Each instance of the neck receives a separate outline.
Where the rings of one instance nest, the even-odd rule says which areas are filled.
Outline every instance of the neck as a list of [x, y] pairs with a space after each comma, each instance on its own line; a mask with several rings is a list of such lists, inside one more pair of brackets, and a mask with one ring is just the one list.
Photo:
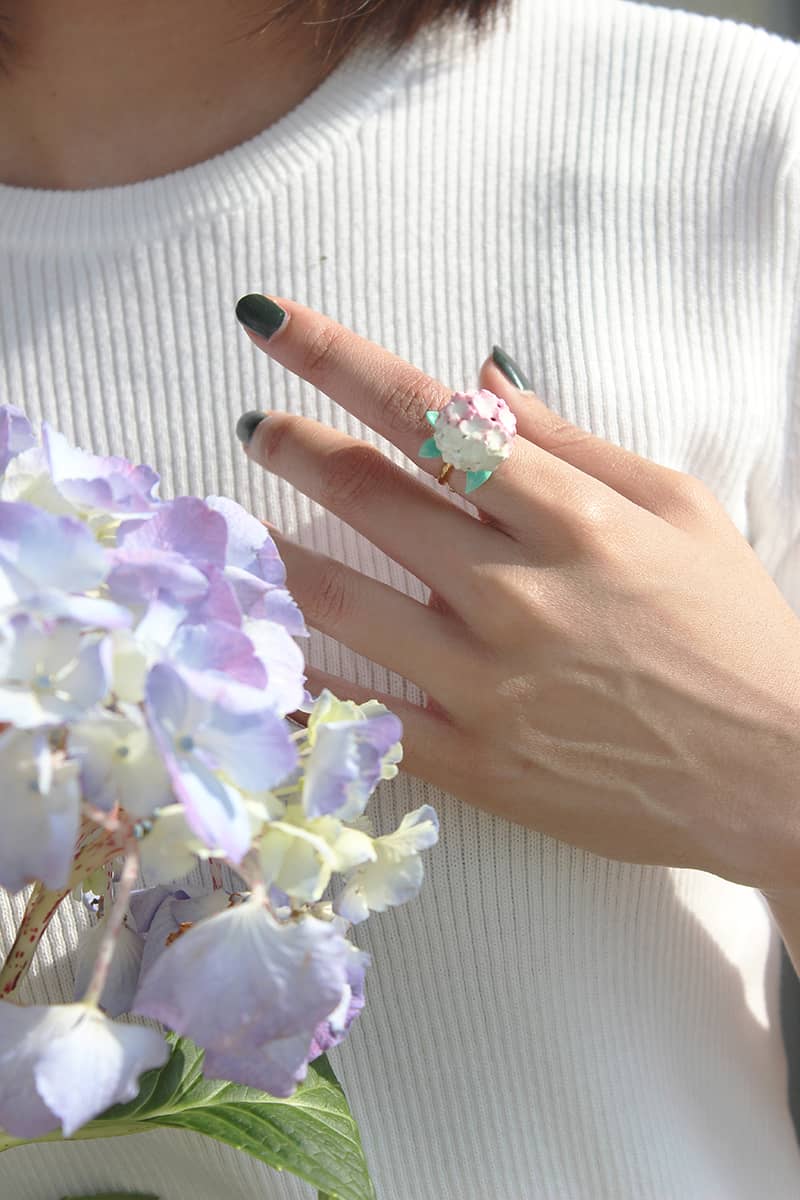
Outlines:
[[197, 164], [256, 135], [290, 111], [321, 83], [338, 62], [327, 49], [331, 27], [307, 24], [296, 17], [261, 28], [275, 5], [260, 5], [254, 0], [71, 0], [0, 0], [12, 45], [3, 55], [5, 70], [0, 76], [0, 109], [5, 115], [0, 134], [0, 183], [23, 187], [75, 190], [130, 184]]

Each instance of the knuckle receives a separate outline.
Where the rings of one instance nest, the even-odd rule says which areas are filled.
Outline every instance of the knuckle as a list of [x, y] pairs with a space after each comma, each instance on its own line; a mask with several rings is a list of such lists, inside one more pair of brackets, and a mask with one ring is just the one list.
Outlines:
[[347, 573], [336, 561], [330, 560], [325, 563], [313, 588], [309, 617], [324, 626], [333, 627], [340, 625], [352, 609], [352, 596], [348, 581]]
[[547, 428], [537, 433], [536, 441], [544, 449], [558, 457], [562, 456], [564, 452], [573, 450], [582, 443], [593, 444], [597, 440], [595, 436], [583, 429], [554, 414]]
[[285, 438], [291, 440], [303, 422], [304, 418], [297, 414], [281, 413], [271, 415], [257, 427], [256, 435], [258, 439], [257, 446], [259, 458], [268, 463], [277, 463], [281, 454]]
[[696, 516], [708, 515], [718, 507], [718, 502], [708, 486], [701, 480], [695, 476], [670, 469], [670, 481], [672, 492], [671, 501], [673, 507], [686, 514]]
[[422, 374], [413, 367], [401, 371], [392, 381], [378, 401], [382, 422], [391, 433], [404, 434], [411, 432], [418, 432], [427, 410], [441, 406], [441, 387], [432, 379]]
[[599, 543], [603, 545], [607, 544], [610, 534], [616, 529], [619, 519], [613, 504], [590, 489], [571, 500], [569, 512], [571, 523], [571, 529], [576, 549], [593, 547]]
[[320, 501], [325, 507], [347, 519], [348, 515], [356, 513], [370, 503], [378, 491], [386, 486], [390, 465], [380, 451], [364, 443], [357, 443], [331, 451], [325, 458], [319, 495]]
[[310, 382], [316, 384], [321, 382], [329, 368], [334, 364], [340, 342], [346, 335], [344, 328], [334, 323], [326, 322], [320, 324], [309, 338], [304, 348], [302, 362], [299, 373]]

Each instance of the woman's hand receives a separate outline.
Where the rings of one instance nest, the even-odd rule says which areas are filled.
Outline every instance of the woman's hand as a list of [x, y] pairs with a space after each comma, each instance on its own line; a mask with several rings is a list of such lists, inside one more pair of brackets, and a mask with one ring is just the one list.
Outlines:
[[[465, 801], [605, 857], [628, 862], [698, 868], [759, 889], [800, 888], [800, 623], [756, 556], [707, 487], [691, 476], [666, 468], [570, 425], [534, 396], [512, 387], [489, 358], [481, 367], [480, 384], [504, 398], [516, 414], [519, 431], [510, 456], [469, 499], [480, 505], [479, 520], [369, 444], [297, 415], [277, 411], [259, 423], [245, 420], [248, 456], [339, 516], [433, 589], [427, 606], [339, 562], [274, 535], [287, 567], [289, 586], [311, 625], [417, 684], [426, 695], [425, 707], [378, 695], [404, 722], [405, 769]], [[442, 461], [418, 458], [419, 447], [431, 432], [424, 413], [445, 406], [453, 390], [327, 317], [292, 301], [277, 298], [289, 316], [269, 341], [248, 329], [254, 344], [397, 445], [422, 472], [437, 475]], [[376, 693], [308, 667], [309, 687], [361, 701]], [[448, 482], [462, 495], [466, 476], [456, 470]], [[239, 303], [240, 320], [253, 309]]]

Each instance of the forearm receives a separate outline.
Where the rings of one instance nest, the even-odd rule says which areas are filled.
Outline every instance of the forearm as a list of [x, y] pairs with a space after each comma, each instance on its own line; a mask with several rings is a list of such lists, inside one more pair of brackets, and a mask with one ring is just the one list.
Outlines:
[[800, 978], [800, 889], [789, 892], [762, 892], [769, 905], [796, 973]]

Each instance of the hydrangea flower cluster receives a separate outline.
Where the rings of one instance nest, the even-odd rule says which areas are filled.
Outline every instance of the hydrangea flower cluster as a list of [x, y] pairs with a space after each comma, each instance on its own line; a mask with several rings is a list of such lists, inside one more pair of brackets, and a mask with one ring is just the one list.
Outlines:
[[478, 389], [465, 393], [455, 392], [442, 410], [429, 410], [425, 416], [434, 429], [433, 436], [422, 443], [419, 453], [421, 457], [432, 458], [442, 457], [443, 461], [467, 473], [465, 492], [469, 493], [484, 483], [501, 463], [509, 457], [517, 428], [516, 417], [504, 399], [487, 389]]
[[[415, 896], [423, 878], [420, 851], [438, 840], [438, 816], [428, 804], [405, 816], [396, 831], [374, 838], [364, 809], [378, 782], [395, 776], [402, 756], [400, 720], [376, 700], [359, 705], [305, 689], [304, 657], [295, 639], [309, 633], [287, 587], [285, 568], [265, 525], [222, 497], [159, 499], [157, 475], [148, 467], [83, 452], [45, 423], [39, 438], [21, 410], [5, 405], [0, 414], [0, 885], [12, 893], [34, 884], [0, 979], [0, 1126], [16, 1137], [36, 1137], [60, 1127], [67, 1137], [111, 1104], [135, 1097], [141, 1072], [165, 1063], [169, 1048], [161, 1032], [123, 1015], [150, 1017], [205, 1048], [205, 1073], [287, 1097], [305, 1077], [308, 1062], [341, 1041], [363, 1005], [367, 955], [346, 938], [351, 925]], [[99, 917], [80, 945], [73, 1004], [21, 1006], [13, 994], [56, 907], [71, 896], [83, 896]], [[179, 886], [200, 859], [211, 862], [207, 889]], [[305, 727], [289, 714], [307, 714]]]

